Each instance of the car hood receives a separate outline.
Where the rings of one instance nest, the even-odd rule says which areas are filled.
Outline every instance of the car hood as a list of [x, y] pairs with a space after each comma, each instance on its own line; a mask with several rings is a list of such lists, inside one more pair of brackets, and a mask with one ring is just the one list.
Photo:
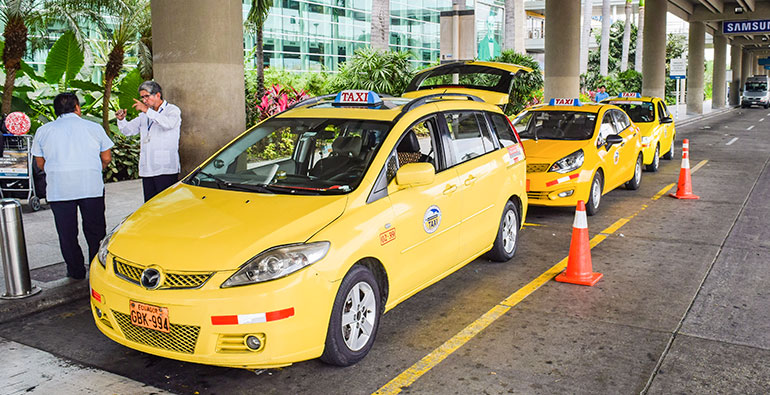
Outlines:
[[592, 140], [556, 140], [540, 139], [536, 141], [533, 139], [523, 139], [522, 143], [525, 151], [528, 164], [542, 163], [546, 163], [550, 164], [582, 148]]
[[110, 242], [108, 250], [114, 255], [142, 266], [157, 265], [167, 270], [182, 271], [214, 271], [235, 269], [260, 252], [277, 245], [306, 242], [313, 234], [343, 214], [347, 196], [300, 196], [263, 194], [198, 187], [180, 183], [152, 199], [127, 218]]
[[651, 136], [657, 127], [659, 127], [659, 124], [654, 122], [635, 122], [634, 124], [639, 128], [641, 137], [642, 136]]

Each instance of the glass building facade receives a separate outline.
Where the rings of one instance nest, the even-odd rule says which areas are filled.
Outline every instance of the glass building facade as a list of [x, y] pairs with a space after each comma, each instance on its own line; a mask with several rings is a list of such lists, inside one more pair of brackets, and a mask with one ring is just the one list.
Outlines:
[[[293, 71], [337, 71], [340, 65], [359, 48], [370, 46], [372, 2], [381, 0], [275, 0], [263, 29], [263, 38], [265, 65]], [[439, 57], [440, 29], [440, 11], [452, 8], [452, 0], [390, 0], [390, 49], [413, 52], [412, 61], [416, 67], [421, 68], [436, 61]], [[244, 41], [247, 67], [255, 68], [253, 53], [256, 38], [254, 33], [246, 33]], [[244, 19], [248, 13], [250, 1], [244, 0]]]

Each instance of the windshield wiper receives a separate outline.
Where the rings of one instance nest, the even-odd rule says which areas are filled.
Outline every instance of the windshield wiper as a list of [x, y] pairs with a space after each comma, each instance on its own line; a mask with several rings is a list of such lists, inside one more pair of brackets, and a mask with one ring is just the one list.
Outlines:
[[253, 184], [231, 183], [229, 182], [225, 185], [230, 189], [235, 189], [243, 191], [274, 194], [274, 192], [269, 188], [265, 185], [261, 184]]
[[199, 171], [198, 174], [201, 174], [212, 179], [215, 183], [219, 189], [224, 189], [224, 187], [228, 185], [228, 182], [212, 174], [203, 171]]

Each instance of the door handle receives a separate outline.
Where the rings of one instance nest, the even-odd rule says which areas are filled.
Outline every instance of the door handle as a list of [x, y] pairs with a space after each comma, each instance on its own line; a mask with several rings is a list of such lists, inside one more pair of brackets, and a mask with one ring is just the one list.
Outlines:
[[447, 185], [447, 186], [443, 192], [444, 195], [448, 195], [454, 192], [459, 188], [455, 185], [449, 184], [451, 185]]
[[474, 183], [477, 179], [473, 175], [469, 175], [469, 177], [465, 180], [464, 184], [467, 186], [469, 186]]

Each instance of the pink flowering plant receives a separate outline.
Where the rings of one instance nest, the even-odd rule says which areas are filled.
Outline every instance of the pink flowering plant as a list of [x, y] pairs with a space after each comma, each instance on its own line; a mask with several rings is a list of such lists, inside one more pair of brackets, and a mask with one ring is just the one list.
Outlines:
[[308, 93], [304, 90], [298, 90], [289, 86], [283, 86], [276, 84], [267, 89], [265, 95], [257, 103], [255, 107], [259, 121], [263, 120], [271, 116], [286, 110], [292, 105], [309, 98]]

